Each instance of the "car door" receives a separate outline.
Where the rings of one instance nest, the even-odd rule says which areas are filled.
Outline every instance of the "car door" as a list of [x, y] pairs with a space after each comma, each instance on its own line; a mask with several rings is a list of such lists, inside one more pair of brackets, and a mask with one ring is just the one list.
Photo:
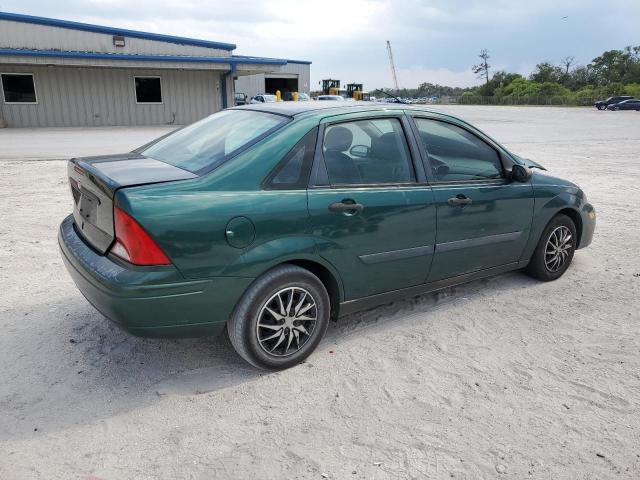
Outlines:
[[414, 117], [415, 131], [428, 162], [425, 168], [432, 185], [437, 212], [437, 233], [434, 257], [428, 280], [432, 282], [464, 274], [518, 262], [528, 238], [532, 220], [534, 201], [532, 183], [521, 183], [509, 181], [506, 177], [503, 159], [498, 147], [491, 140], [461, 124], [455, 124], [441, 119]]
[[319, 253], [339, 271], [343, 281], [346, 299], [351, 300], [424, 283], [432, 259], [436, 222], [432, 191], [426, 183], [424, 171], [414, 137], [405, 135], [411, 127], [403, 113], [386, 113], [382, 116], [372, 114], [365, 118], [351, 115], [333, 117], [321, 127], [311, 183], [308, 193], [308, 204], [313, 234], [317, 242]]

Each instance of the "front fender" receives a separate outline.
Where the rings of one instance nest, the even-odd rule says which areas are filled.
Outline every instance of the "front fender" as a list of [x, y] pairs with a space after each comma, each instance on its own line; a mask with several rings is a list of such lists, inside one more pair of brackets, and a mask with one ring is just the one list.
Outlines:
[[570, 210], [580, 219], [576, 227], [579, 232], [580, 242], [577, 248], [582, 248], [588, 245], [591, 241], [595, 224], [595, 215], [593, 207], [587, 203], [583, 192], [578, 187], [562, 187], [564, 191], [551, 193], [548, 189], [535, 192], [535, 197], [534, 215], [529, 239], [521, 257], [521, 261], [528, 260], [532, 255], [545, 228], [551, 219], [560, 212], [564, 210]]

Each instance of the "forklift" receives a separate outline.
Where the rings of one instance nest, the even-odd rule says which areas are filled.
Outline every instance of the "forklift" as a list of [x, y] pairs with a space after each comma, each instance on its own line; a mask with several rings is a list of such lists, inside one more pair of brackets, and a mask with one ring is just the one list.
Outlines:
[[363, 98], [363, 84], [355, 83], [349, 83], [351, 84], [347, 84], [347, 95], [349, 98], [353, 98], [355, 100], [362, 100]]
[[330, 79], [322, 80], [322, 95], [339, 95], [340, 89], [340, 80]]

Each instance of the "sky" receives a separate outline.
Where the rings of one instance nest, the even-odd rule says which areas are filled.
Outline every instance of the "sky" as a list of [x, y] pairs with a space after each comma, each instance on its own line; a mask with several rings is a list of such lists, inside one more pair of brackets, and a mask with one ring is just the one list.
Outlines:
[[481, 48], [489, 51], [492, 71], [503, 69], [527, 75], [542, 61], [557, 63], [565, 56], [574, 56], [578, 64], [585, 64], [604, 51], [640, 44], [640, 0], [483, 0], [341, 0], [337, 1], [297, 0], [183, 0], [168, 2], [157, 0], [62, 0], [0, 0], [0, 11], [29, 14], [237, 44], [236, 54], [311, 60], [311, 90], [324, 78], [338, 78], [344, 83], [364, 83], [366, 90], [393, 86], [385, 40], [391, 41], [400, 88], [414, 88], [424, 82], [464, 87], [480, 84], [471, 69]]

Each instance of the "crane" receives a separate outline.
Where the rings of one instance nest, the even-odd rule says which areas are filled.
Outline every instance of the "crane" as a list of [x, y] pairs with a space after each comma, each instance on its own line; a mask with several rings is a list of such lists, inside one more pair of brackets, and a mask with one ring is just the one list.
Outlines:
[[399, 91], [399, 87], [396, 70], [391, 47], [390, 41], [387, 40], [387, 47], [390, 65], [392, 73], [392, 75], [396, 92]]

